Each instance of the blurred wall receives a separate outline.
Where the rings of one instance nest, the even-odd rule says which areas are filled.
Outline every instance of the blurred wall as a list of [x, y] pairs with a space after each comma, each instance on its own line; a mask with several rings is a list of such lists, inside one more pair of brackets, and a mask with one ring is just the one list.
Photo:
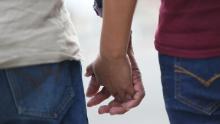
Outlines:
[[[165, 111], [162, 93], [160, 78], [159, 64], [158, 63], [157, 52], [154, 48], [154, 32], [155, 34], [158, 18], [158, 14], [160, 2], [159, 0], [139, 0], [137, 8], [135, 15], [132, 30], [133, 28], [133, 41], [135, 54], [140, 67], [142, 72], [143, 77], [144, 85], [146, 89], [146, 97], [140, 106], [126, 114], [121, 116], [98, 115], [97, 111], [97, 107], [92, 108], [88, 108], [88, 115], [90, 124], [139, 124], [168, 124], [168, 119]], [[93, 3], [93, 0], [82, 0], [78, 1], [74, 0], [66, 0], [66, 5], [70, 11], [73, 18], [73, 21], [77, 28], [83, 57], [82, 63], [84, 71], [86, 66], [87, 65], [94, 60], [98, 52], [99, 46], [100, 33], [101, 25], [101, 18], [97, 17], [92, 7]], [[89, 79], [84, 78], [84, 82], [85, 90], [88, 84]]]

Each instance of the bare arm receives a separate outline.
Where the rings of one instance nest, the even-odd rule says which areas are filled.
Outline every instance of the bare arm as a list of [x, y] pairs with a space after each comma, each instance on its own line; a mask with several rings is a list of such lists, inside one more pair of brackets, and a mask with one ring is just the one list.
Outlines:
[[127, 50], [129, 42], [130, 34], [130, 30], [133, 16], [137, 0], [104, 0], [103, 7], [103, 23], [101, 39], [101, 43], [100, 54], [102, 57], [109, 58], [116, 58], [125, 57], [127, 54]]
[[[130, 30], [133, 16], [136, 4], [136, 0], [104, 0], [103, 11], [103, 21], [100, 50], [100, 54], [93, 64], [91, 64], [92, 71], [98, 83], [104, 86], [104, 91], [107, 90], [111, 95], [115, 97], [116, 101], [120, 102], [129, 100], [133, 98], [135, 92], [132, 81], [132, 72], [131, 63], [128, 55], [127, 54], [128, 47], [130, 39]], [[95, 87], [94, 93], [88, 93], [88, 96], [93, 96], [95, 92], [97, 92], [99, 87]]]
[[[88, 101], [88, 106], [91, 107], [99, 104], [110, 97], [111, 95], [114, 96], [114, 100], [107, 105], [102, 106], [98, 109], [100, 114], [109, 113], [113, 115], [116, 114], [122, 114], [126, 112], [130, 109], [139, 105], [145, 95], [140, 72], [134, 57], [131, 43], [130, 32], [132, 21], [133, 16], [137, 0], [104, 0], [103, 15], [103, 25], [102, 30], [100, 50], [100, 54], [94, 63], [88, 66], [86, 75], [92, 77], [87, 92], [87, 96], [92, 98]], [[105, 87], [99, 92], [99, 89], [101, 84]]]

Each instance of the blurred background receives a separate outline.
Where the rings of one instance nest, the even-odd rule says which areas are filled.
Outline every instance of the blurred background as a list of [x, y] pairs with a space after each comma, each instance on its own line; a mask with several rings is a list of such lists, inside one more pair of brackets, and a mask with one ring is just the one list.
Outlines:
[[[160, 3], [160, 0], [139, 0], [137, 8], [135, 15], [132, 30], [133, 28], [133, 41], [135, 54], [140, 68], [142, 72], [144, 85], [146, 89], [146, 96], [141, 105], [135, 109], [132, 110], [126, 114], [121, 116], [99, 115], [97, 111], [99, 107], [88, 108], [88, 115], [90, 124], [153, 124], [168, 124], [168, 119], [165, 110], [162, 94], [162, 90], [160, 78], [160, 74], [158, 60], [157, 52], [154, 48], [154, 33], [155, 33], [158, 20], [158, 15]], [[98, 52], [99, 46], [100, 33], [101, 25], [101, 18], [97, 17], [93, 9], [93, 0], [82, 0], [78, 1], [74, 0], [66, 0], [66, 5], [70, 11], [75, 25], [78, 32], [83, 58], [82, 62], [83, 64], [83, 72], [85, 72], [85, 67], [91, 62], [95, 59]], [[85, 90], [86, 90], [89, 80], [90, 79], [84, 78], [84, 82]]]

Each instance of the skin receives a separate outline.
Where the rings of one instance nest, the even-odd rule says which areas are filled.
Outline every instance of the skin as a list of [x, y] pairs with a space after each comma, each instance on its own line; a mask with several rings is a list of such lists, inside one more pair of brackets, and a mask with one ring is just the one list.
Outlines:
[[104, 0], [103, 7], [103, 22], [101, 38], [100, 52], [97, 58], [93, 63], [89, 65], [87, 69], [86, 76], [91, 77], [90, 84], [87, 91], [87, 96], [91, 98], [88, 104], [89, 107], [97, 105], [107, 99], [112, 95], [114, 99], [107, 105], [102, 106], [98, 109], [100, 114], [109, 113], [112, 115], [119, 114], [123, 114], [130, 110], [130, 109], [139, 105], [144, 96], [144, 90], [141, 79], [141, 75], [135, 60], [133, 53], [131, 42], [130, 33], [133, 16], [135, 9], [137, 0]]
[[[112, 115], [121, 114], [123, 114], [129, 111], [130, 109], [135, 107], [139, 105], [144, 97], [145, 95], [145, 93], [143, 85], [141, 78], [141, 74], [135, 59], [131, 43], [131, 41], [128, 48], [127, 54], [131, 63], [132, 71], [132, 80], [135, 92], [135, 93], [134, 97], [130, 100], [126, 102], [119, 102], [114, 98], [108, 105], [104, 105], [100, 107], [99, 108], [99, 114], [103, 114], [108, 113]], [[91, 76], [91, 79], [90, 84], [87, 90], [87, 94], [86, 95], [91, 98], [88, 103], [88, 104], [86, 105], [90, 107], [95, 106], [101, 103], [110, 97], [111, 95], [106, 89], [104, 86], [100, 92], [97, 91], [101, 88], [101, 86], [97, 81], [94, 75], [94, 73], [92, 69], [92, 65], [89, 65], [87, 69], [87, 75], [88, 77]]]

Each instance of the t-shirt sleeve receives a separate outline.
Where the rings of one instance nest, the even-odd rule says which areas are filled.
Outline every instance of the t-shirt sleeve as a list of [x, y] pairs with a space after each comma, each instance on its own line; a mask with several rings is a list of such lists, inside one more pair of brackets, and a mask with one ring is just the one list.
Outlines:
[[95, 0], [94, 3], [94, 7], [93, 5], [95, 12], [96, 10], [97, 15], [101, 17], [102, 17], [102, 10], [103, 6], [102, 3], [103, 5], [103, 0]]

